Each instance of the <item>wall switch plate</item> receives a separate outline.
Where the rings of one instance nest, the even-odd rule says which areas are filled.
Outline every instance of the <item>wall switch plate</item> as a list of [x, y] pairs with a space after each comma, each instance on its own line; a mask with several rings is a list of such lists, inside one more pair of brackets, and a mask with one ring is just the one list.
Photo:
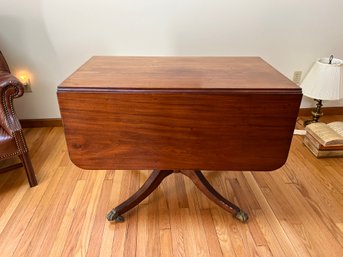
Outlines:
[[298, 85], [300, 84], [302, 75], [302, 71], [295, 71], [293, 75], [293, 82], [297, 84]]

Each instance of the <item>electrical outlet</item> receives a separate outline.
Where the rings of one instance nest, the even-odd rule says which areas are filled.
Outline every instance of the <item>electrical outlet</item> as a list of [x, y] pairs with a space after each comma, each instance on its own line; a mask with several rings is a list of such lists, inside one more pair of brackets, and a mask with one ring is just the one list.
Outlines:
[[31, 84], [29, 83], [25, 84], [24, 85], [24, 92], [27, 93], [32, 93], [32, 91]]
[[293, 75], [293, 82], [297, 84], [298, 85], [300, 84], [302, 75], [302, 71], [295, 71]]

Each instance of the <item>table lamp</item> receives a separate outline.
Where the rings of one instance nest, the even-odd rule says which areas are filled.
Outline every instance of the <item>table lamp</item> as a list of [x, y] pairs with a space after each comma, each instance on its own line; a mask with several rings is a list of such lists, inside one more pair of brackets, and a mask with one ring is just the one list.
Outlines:
[[339, 59], [335, 58], [331, 54], [330, 58], [321, 58], [314, 63], [309, 71], [300, 85], [302, 89], [303, 94], [308, 97], [313, 98], [316, 102], [316, 109], [312, 113], [312, 120], [308, 120], [304, 122], [305, 126], [311, 123], [318, 122], [320, 118], [323, 114], [321, 111], [322, 104], [322, 100], [338, 100], [343, 98], [343, 61]]

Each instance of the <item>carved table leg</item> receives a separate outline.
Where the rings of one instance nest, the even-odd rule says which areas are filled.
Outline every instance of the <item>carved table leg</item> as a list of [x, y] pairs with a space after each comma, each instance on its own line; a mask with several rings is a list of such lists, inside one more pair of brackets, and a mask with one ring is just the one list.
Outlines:
[[238, 207], [237, 206], [226, 199], [215, 190], [201, 172], [200, 170], [185, 170], [180, 172], [190, 178], [193, 182], [201, 191], [203, 193], [211, 200], [219, 206], [225, 210], [233, 214], [235, 218], [236, 218], [243, 222], [247, 222], [248, 220], [248, 214], [243, 211]]
[[136, 206], [155, 190], [165, 177], [166, 177], [174, 172], [173, 170], [154, 170], [148, 179], [139, 190], [128, 199], [115, 208], [110, 211], [107, 215], [107, 219], [110, 221], [114, 221], [120, 222], [124, 221], [124, 217], [120, 215], [124, 213]]
[[120, 222], [124, 221], [124, 217], [120, 216], [124, 213], [136, 206], [155, 190], [157, 188], [164, 178], [173, 173], [178, 173], [179, 172], [186, 176], [190, 178], [197, 187], [211, 200], [219, 206], [231, 213], [238, 219], [243, 222], [247, 222], [248, 218], [248, 215], [238, 207], [226, 199], [215, 190], [209, 183], [200, 170], [185, 170], [181, 171], [165, 170], [154, 170], [148, 179], [139, 190], [128, 199], [112, 210], [108, 213], [107, 218], [110, 221], [114, 221]]

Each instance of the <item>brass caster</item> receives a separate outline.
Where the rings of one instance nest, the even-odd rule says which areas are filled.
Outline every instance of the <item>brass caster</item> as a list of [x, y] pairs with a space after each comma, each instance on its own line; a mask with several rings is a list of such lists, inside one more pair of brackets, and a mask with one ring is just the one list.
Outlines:
[[107, 220], [110, 221], [123, 222], [125, 221], [124, 217], [118, 214], [115, 209], [112, 209], [107, 215]]
[[125, 220], [126, 219], [122, 216], [118, 215], [115, 219], [116, 222], [124, 222]]
[[249, 219], [248, 214], [241, 210], [239, 210], [234, 216], [234, 217], [244, 223], [246, 223], [248, 220]]

